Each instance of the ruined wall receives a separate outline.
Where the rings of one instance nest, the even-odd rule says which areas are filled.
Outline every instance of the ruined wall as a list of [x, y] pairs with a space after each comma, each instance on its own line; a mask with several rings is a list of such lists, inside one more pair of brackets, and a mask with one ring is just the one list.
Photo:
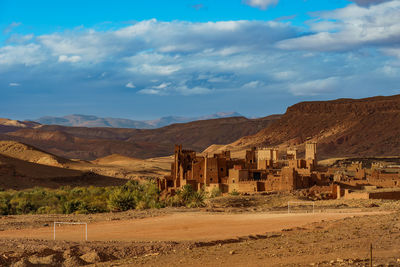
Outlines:
[[369, 199], [369, 193], [367, 192], [351, 192], [347, 189], [345, 189], [344, 196], [341, 198], [348, 199]]
[[366, 180], [373, 185], [385, 187], [400, 187], [400, 178], [398, 173], [383, 173], [379, 171], [376, 170], [372, 172], [371, 176]]
[[369, 193], [369, 198], [372, 199], [387, 199], [396, 200], [400, 200], [400, 191], [393, 191], [391, 192], [373, 192]]

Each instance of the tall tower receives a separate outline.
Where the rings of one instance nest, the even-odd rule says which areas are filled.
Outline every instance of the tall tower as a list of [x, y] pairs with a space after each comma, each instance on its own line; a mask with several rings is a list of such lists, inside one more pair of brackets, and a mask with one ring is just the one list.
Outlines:
[[305, 159], [308, 160], [312, 160], [316, 161], [317, 159], [317, 143], [315, 142], [307, 142], [305, 146]]
[[181, 166], [181, 159], [182, 149], [182, 145], [175, 145], [174, 150], [174, 176], [173, 178], [175, 187], [179, 187], [180, 185]]

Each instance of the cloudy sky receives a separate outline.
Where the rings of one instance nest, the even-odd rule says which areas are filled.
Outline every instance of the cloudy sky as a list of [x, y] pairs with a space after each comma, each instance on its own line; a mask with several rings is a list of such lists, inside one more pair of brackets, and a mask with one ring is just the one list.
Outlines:
[[313, 0], [151, 0], [144, 1], [117, 0], [58, 0], [0, 0], [0, 116], [16, 119], [32, 119], [47, 115], [85, 114], [136, 119], [149, 119], [169, 115], [195, 116], [224, 111], [236, 111], [251, 118], [284, 112], [288, 105], [307, 100], [323, 100], [347, 97], [358, 98], [371, 96], [400, 94], [400, 0], [331, 0], [327, 1]]

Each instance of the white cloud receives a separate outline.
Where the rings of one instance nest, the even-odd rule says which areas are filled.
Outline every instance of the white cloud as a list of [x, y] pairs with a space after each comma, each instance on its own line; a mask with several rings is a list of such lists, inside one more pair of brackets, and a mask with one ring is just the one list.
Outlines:
[[337, 87], [339, 80], [337, 77], [329, 77], [329, 78], [313, 80], [301, 82], [296, 83], [296, 82], [289, 84], [289, 88], [291, 92], [295, 95], [316, 95], [320, 94], [327, 93], [334, 91], [338, 88]]
[[258, 8], [265, 10], [266, 9], [270, 6], [278, 4], [279, 0], [245, 0], [245, 3], [250, 6]]
[[125, 86], [125, 87], [130, 88], [136, 88], [136, 87], [132, 82], [128, 82]]
[[61, 55], [58, 57], [58, 61], [60, 62], [64, 62], [75, 63], [80, 61], [83, 59], [79, 56], [75, 55], [73, 56]]
[[256, 88], [261, 86], [264, 84], [260, 81], [253, 81], [249, 82], [243, 85], [243, 88]]
[[345, 51], [350, 50], [364, 46], [389, 46], [396, 44], [400, 41], [400, 25], [397, 20], [400, 16], [400, 1], [391, 1], [367, 8], [355, 5], [351, 5], [338, 9], [332, 11], [320, 12], [313, 14], [318, 18], [310, 22], [310, 26], [316, 33], [286, 40], [283, 40], [278, 43], [279, 48], [283, 49], [300, 50], [298, 49], [324, 51]]
[[13, 82], [9, 83], [9, 86], [12, 87], [16, 87], [20, 86], [20, 84], [15, 82]]
[[[66, 76], [75, 89], [83, 87], [104, 88], [104, 91], [124, 85], [128, 88], [140, 84], [139, 94], [166, 95], [189, 95], [212, 94], [216, 92], [239, 91], [248, 92], [257, 91], [278, 92], [282, 94], [303, 95], [328, 94], [340, 90], [345, 82], [342, 77], [353, 75], [355, 85], [361, 88], [357, 83], [361, 83], [366, 76], [380, 80], [383, 73], [390, 74], [394, 84], [397, 78], [393, 75], [395, 69], [381, 67], [387, 65], [396, 68], [384, 61], [396, 60], [400, 53], [395, 41], [397, 25], [389, 20], [395, 20], [396, 8], [389, 10], [388, 6], [394, 7], [392, 2], [364, 8], [353, 4], [341, 9], [315, 14], [317, 20], [309, 24], [316, 33], [297, 38], [301, 31], [288, 23], [257, 21], [226, 21], [199, 23], [181, 21], [161, 22], [153, 19], [136, 23], [117, 30], [110, 29], [99, 32], [91, 29], [80, 29], [38, 36], [22, 43], [0, 47], [0, 81], [8, 85], [8, 80], [17, 80], [22, 76], [31, 85], [49, 83], [48, 88], [52, 87]], [[354, 34], [354, 29], [363, 28], [367, 43]], [[370, 24], [379, 29], [374, 33], [368, 29]], [[340, 50], [340, 53], [332, 52], [325, 54], [324, 50]], [[375, 49], [354, 50], [367, 46]], [[375, 17], [378, 13], [388, 18]], [[313, 50], [304, 52], [298, 49]], [[391, 56], [395, 59], [388, 59], [386, 55]], [[319, 42], [310, 41], [320, 38]], [[7, 73], [15, 76], [8, 77]]]
[[198, 86], [190, 87], [185, 84], [187, 81], [181, 81], [177, 84], [173, 84], [169, 82], [164, 82], [158, 85], [143, 89], [137, 92], [140, 94], [159, 95], [161, 96], [164, 95], [176, 94], [187, 95], [185, 96], [192, 95], [207, 94], [212, 92], [212, 90], [211, 89], [200, 86]]
[[285, 70], [285, 71], [276, 72], [271, 75], [276, 79], [282, 81], [289, 80], [293, 79], [297, 77], [297, 73], [293, 71], [289, 70]]
[[398, 77], [398, 76], [400, 73], [400, 68], [397, 68], [393, 66], [387, 65], [384, 66], [377, 71], [379, 71], [383, 73], [385, 75], [389, 77]]
[[34, 35], [35, 34], [20, 35], [22, 34], [12, 34], [7, 40], [6, 42], [8, 43], [12, 43], [21, 44], [25, 43], [33, 39]]
[[0, 47], [0, 65], [16, 65], [20, 64], [28, 66], [36, 65], [40, 64], [46, 60], [46, 56], [44, 51], [42, 50], [40, 46], [36, 44], [30, 43], [30, 44], [14, 46], [8, 46]]
[[384, 48], [380, 50], [382, 51], [386, 54], [390, 56], [394, 56], [400, 59], [400, 47], [394, 47], [390, 48]]
[[18, 27], [23, 23], [17, 22], [13, 22], [5, 28], [3, 32], [6, 34], [11, 33], [9, 32], [13, 31], [14, 28]]

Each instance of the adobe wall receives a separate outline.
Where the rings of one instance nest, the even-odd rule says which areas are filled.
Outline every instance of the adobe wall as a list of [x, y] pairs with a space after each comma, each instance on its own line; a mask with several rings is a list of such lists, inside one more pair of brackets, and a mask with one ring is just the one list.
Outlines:
[[225, 158], [218, 158], [218, 174], [219, 182], [221, 182], [221, 178], [224, 177], [228, 176], [227, 159]]
[[345, 189], [344, 196], [341, 198], [346, 199], [369, 199], [369, 193], [367, 192], [351, 192], [347, 189]]
[[373, 192], [369, 193], [369, 198], [372, 199], [387, 199], [396, 200], [400, 200], [400, 191], [393, 191], [391, 192]]
[[195, 180], [199, 182], [204, 183], [204, 159], [201, 160], [192, 164], [191, 179]]
[[208, 185], [211, 183], [217, 183], [218, 181], [218, 172], [219, 174], [218, 167], [218, 158], [205, 158], [206, 162], [205, 166], [206, 166], [205, 180], [205, 184]]
[[249, 181], [247, 182], [242, 182], [238, 183], [238, 191], [241, 192], [246, 192], [250, 193], [253, 192], [257, 192], [257, 182], [255, 181]]
[[229, 176], [228, 183], [230, 184], [237, 183], [240, 181], [245, 181], [249, 179], [249, 170], [245, 170], [229, 169]]

